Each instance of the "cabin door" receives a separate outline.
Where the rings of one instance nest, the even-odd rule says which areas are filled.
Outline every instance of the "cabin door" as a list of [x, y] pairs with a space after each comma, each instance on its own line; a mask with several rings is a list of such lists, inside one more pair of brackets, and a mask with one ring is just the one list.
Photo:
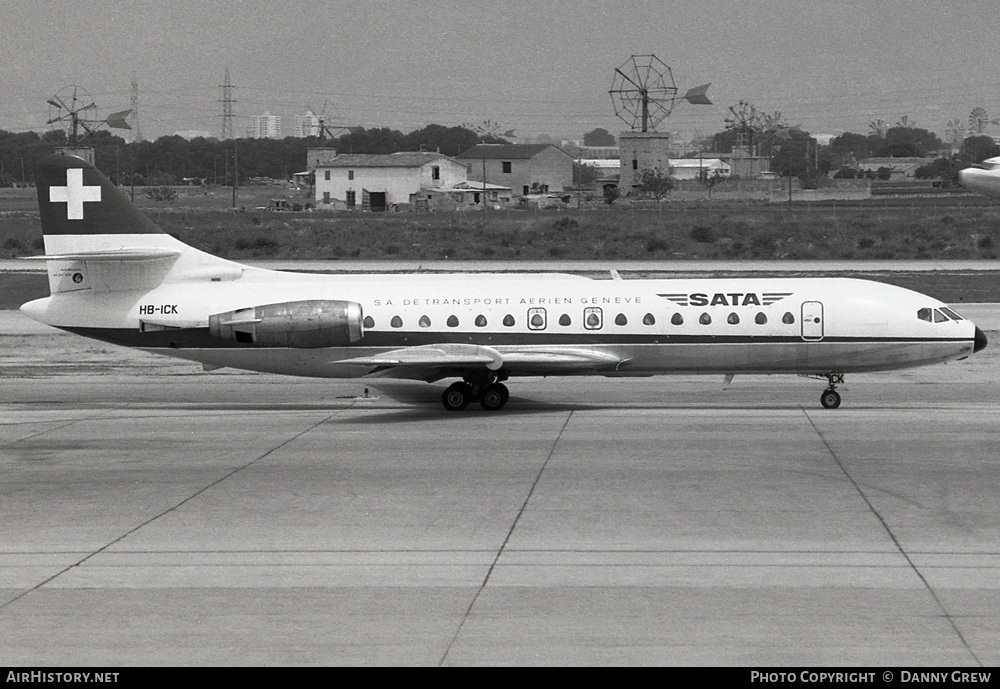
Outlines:
[[813, 341], [821, 340], [824, 336], [824, 319], [823, 306], [821, 302], [813, 301], [802, 302], [801, 309], [801, 335], [804, 340]]

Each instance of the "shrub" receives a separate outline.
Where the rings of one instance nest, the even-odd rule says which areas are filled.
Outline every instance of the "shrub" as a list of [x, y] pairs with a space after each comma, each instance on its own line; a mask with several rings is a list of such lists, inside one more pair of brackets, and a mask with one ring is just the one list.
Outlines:
[[697, 225], [691, 230], [690, 235], [691, 239], [699, 243], [714, 243], [715, 239], [714, 233], [711, 226]]
[[654, 237], [647, 240], [645, 249], [647, 253], [655, 253], [669, 249], [669, 244], [663, 239], [658, 237]]

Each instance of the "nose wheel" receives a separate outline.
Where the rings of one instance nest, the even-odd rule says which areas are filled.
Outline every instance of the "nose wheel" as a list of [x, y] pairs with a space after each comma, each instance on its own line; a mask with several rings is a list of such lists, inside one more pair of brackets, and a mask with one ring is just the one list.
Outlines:
[[828, 387], [823, 392], [820, 398], [821, 405], [827, 409], [837, 409], [841, 404], [841, 395], [837, 392], [836, 387], [839, 384], [843, 384], [844, 380], [843, 374], [831, 373], [826, 375], [828, 382]]

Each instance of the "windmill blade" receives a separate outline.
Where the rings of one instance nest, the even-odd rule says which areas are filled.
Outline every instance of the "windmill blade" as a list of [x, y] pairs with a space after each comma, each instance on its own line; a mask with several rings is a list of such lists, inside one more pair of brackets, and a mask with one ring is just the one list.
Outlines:
[[[639, 84], [634, 81], [623, 72], [622, 72], [620, 68], [616, 68], [615, 72], [638, 89], [642, 90], [643, 86]], [[618, 89], [619, 91], [622, 89]]]

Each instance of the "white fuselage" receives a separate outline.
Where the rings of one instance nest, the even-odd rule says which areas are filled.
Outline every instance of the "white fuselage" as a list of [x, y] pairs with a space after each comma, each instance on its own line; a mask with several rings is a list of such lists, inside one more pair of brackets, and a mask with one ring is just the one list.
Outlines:
[[[881, 283], [843, 278], [781, 278], [598, 280], [568, 275], [476, 274], [424, 275], [309, 275], [248, 268], [216, 278], [168, 280], [151, 289], [65, 291], [23, 306], [24, 312], [40, 321], [93, 337], [219, 366], [305, 376], [352, 377], [376, 374], [431, 379], [425, 371], [390, 370], [357, 363], [403, 348], [440, 345], [473, 345], [501, 355], [506, 376], [592, 374], [636, 376], [672, 373], [781, 373], [824, 374], [904, 368], [965, 357], [972, 353], [976, 327], [968, 320], [926, 318], [946, 305], [925, 295]], [[248, 345], [216, 341], [206, 334], [210, 316], [258, 305], [305, 300], [342, 300], [359, 304], [364, 318], [362, 339], [348, 346], [303, 348]], [[560, 355], [579, 353], [589, 365], [567, 365]]]

